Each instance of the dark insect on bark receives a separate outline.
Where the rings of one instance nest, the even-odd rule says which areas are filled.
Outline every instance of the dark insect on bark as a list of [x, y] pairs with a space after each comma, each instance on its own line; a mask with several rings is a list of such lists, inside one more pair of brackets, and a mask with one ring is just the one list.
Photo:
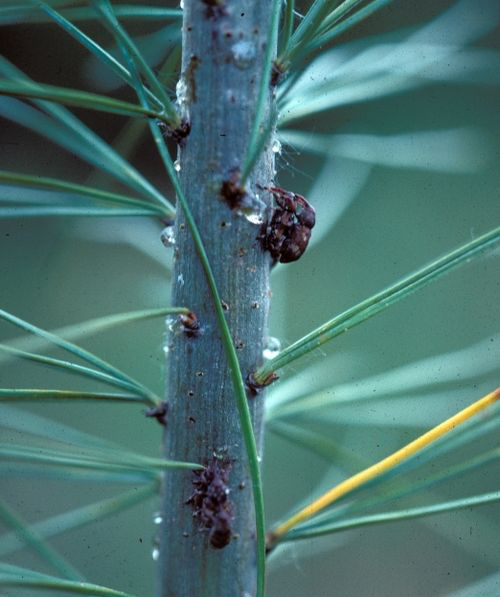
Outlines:
[[271, 187], [266, 189], [271, 192], [277, 204], [273, 211], [272, 217], [262, 226], [260, 238], [264, 249], [270, 252], [275, 262], [288, 263], [298, 260], [307, 248], [315, 222], [315, 210], [304, 197], [277, 187]]
[[186, 502], [193, 507], [193, 516], [198, 522], [200, 530], [208, 531], [210, 544], [217, 549], [222, 549], [230, 543], [232, 536], [231, 522], [233, 518], [232, 505], [229, 499], [229, 492], [228, 483], [230, 464], [214, 457], [202, 471], [194, 471], [195, 478], [192, 483], [196, 489]]
[[215, 519], [212, 528], [210, 529], [209, 536], [210, 544], [216, 549], [222, 549], [230, 543], [232, 536], [231, 523], [232, 517], [226, 512], [221, 512]]

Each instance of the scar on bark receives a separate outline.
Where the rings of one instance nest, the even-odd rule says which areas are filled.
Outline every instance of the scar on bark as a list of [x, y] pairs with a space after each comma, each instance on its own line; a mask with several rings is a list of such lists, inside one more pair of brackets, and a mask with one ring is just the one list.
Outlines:
[[154, 418], [162, 425], [166, 427], [167, 423], [167, 420], [169, 405], [167, 401], [163, 401], [157, 406], [149, 409], [145, 412], [145, 416], [150, 418]]

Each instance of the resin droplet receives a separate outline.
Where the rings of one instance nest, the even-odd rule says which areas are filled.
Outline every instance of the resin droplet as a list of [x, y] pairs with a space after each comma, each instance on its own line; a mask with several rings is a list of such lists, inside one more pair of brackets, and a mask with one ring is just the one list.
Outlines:
[[176, 85], [176, 102], [182, 119], [189, 120], [188, 107], [188, 92], [189, 94], [188, 86], [184, 77], [181, 76]]
[[239, 206], [237, 213], [244, 216], [249, 222], [255, 225], [260, 225], [264, 222], [266, 206], [264, 202], [260, 199], [258, 194], [253, 195], [246, 194]]
[[282, 146], [280, 141], [277, 139], [276, 138], [273, 142], [272, 147], [272, 152], [276, 154], [281, 154], [282, 150]]
[[187, 85], [185, 79], [181, 76], [176, 85], [176, 92], [177, 102], [180, 104], [185, 103], [187, 100], [187, 91], [188, 93]]
[[[183, 334], [190, 338], [195, 338], [199, 336], [204, 332], [204, 328], [200, 324], [199, 320], [193, 312], [186, 314], [181, 314], [175, 318], [170, 317], [166, 319], [166, 325], [168, 332], [177, 335]], [[163, 350], [166, 353], [173, 349], [173, 345], [165, 343]]]
[[155, 512], [153, 515], [153, 523], [156, 525], [158, 525], [162, 523], [163, 519], [161, 512]]
[[262, 214], [258, 213], [250, 213], [248, 214], [244, 214], [246, 219], [251, 223], [256, 225], [260, 225], [263, 223], [264, 219]]
[[163, 229], [160, 235], [160, 236], [161, 241], [166, 248], [171, 247], [175, 245], [175, 241], [174, 228], [171, 224]]
[[266, 345], [263, 351], [263, 358], [268, 360], [273, 358], [277, 356], [281, 349], [280, 341], [276, 338], [272, 337], [267, 337]]
[[178, 172], [180, 172], [181, 168], [180, 160], [178, 159], [177, 158], [174, 162], [174, 169]]
[[156, 561], [159, 559], [160, 552], [158, 548], [157, 547], [153, 547], [152, 552], [152, 558], [155, 562]]
[[179, 7], [182, 11], [184, 8], [184, 0], [180, 0]]
[[178, 319], [170, 316], [166, 318], [165, 322], [167, 329], [169, 332], [173, 332], [175, 329], [175, 324], [177, 323]]
[[231, 51], [234, 63], [239, 68], [245, 69], [255, 58], [256, 54], [256, 49], [254, 43], [247, 41], [242, 40], [236, 43], [231, 47]]

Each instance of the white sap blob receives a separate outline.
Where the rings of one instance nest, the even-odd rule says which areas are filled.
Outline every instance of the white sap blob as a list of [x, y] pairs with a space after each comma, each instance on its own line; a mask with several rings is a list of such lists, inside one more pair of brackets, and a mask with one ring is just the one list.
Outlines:
[[160, 237], [161, 241], [165, 247], [171, 247], [175, 244], [175, 240], [174, 229], [173, 225], [169, 225], [164, 228], [160, 234]]
[[281, 343], [277, 338], [268, 336], [265, 347], [263, 351], [263, 358], [267, 360], [271, 359], [277, 356], [281, 349]]
[[243, 69], [248, 67], [249, 64], [255, 59], [256, 53], [256, 48], [253, 42], [242, 40], [232, 45], [231, 50], [233, 60], [236, 66]]

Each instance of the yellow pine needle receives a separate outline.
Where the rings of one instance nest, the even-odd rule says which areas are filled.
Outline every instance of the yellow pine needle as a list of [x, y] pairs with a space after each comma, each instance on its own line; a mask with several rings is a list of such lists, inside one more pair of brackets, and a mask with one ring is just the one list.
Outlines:
[[268, 552], [294, 527], [307, 520], [349, 493], [396, 466], [440, 438], [500, 399], [500, 388], [497, 389], [472, 404], [387, 457], [352, 476], [334, 487], [279, 526], [268, 534], [267, 548]]

